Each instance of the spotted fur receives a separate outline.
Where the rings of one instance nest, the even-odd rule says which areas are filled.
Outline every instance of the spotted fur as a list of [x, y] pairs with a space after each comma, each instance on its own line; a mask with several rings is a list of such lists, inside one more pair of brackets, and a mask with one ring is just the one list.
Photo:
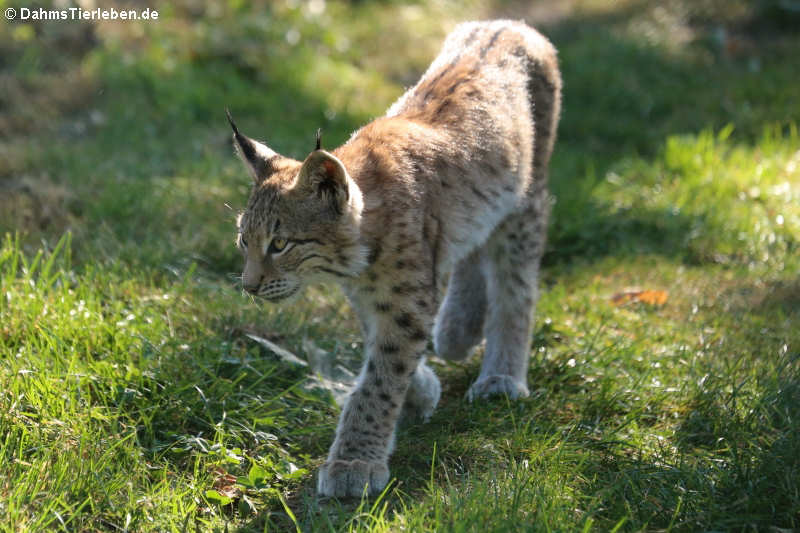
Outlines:
[[[501, 393], [513, 398], [529, 395], [526, 382], [532, 314], [537, 298], [538, 267], [544, 246], [548, 213], [547, 170], [560, 110], [561, 81], [554, 48], [544, 37], [521, 22], [496, 21], [461, 24], [446, 40], [442, 51], [419, 81], [381, 117], [354, 133], [347, 143], [331, 152], [315, 149], [302, 163], [285, 157], [235, 131], [235, 143], [255, 182], [246, 210], [239, 219], [237, 242], [246, 257], [242, 282], [246, 291], [274, 301], [290, 298], [308, 283], [327, 280], [340, 283], [359, 316], [365, 340], [365, 365], [343, 410], [329, 456], [319, 473], [318, 492], [326, 496], [360, 496], [366, 486], [372, 494], [383, 489], [389, 479], [388, 463], [399, 417], [428, 419], [439, 400], [440, 383], [423, 359], [431, 331], [436, 352], [445, 359], [462, 359], [486, 337], [486, 348], [480, 375], [467, 394], [470, 401]], [[440, 303], [440, 290], [447, 284], [446, 297]]]

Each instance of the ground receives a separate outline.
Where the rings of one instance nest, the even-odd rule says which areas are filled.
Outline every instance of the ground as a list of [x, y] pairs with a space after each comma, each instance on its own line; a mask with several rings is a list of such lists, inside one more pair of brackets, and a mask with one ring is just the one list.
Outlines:
[[[520, 531], [790, 531], [800, 528], [800, 185], [798, 7], [793, 0], [486, 2], [311, 1], [202, 3], [153, 3], [161, 18], [152, 23], [18, 21], [0, 24], [0, 234], [7, 233], [0, 248], [0, 531], [137, 531]], [[358, 502], [320, 501], [314, 494], [314, 475], [333, 437], [338, 409], [331, 388], [357, 366], [362, 346], [356, 323], [339, 291], [316, 287], [290, 308], [277, 308], [243, 297], [237, 283], [242, 261], [233, 245], [235, 215], [246, 199], [250, 180], [233, 154], [223, 109], [228, 106], [245, 132], [298, 159], [312, 150], [317, 126], [330, 148], [387, 107], [426, 67], [447, 31], [460, 20], [499, 16], [527, 19], [558, 46], [565, 83], [564, 112], [551, 171], [554, 206], [531, 353], [530, 399], [467, 404], [463, 395], [478, 373], [478, 358], [462, 364], [433, 363], [444, 384], [442, 403], [428, 424], [401, 430], [390, 466], [395, 480], [380, 498]], [[6, 0], [0, 8], [23, 6]]]

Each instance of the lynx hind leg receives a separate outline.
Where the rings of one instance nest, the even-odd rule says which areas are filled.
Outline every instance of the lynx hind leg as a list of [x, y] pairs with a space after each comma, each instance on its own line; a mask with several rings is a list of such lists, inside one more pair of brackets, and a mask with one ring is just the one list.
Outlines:
[[555, 140], [560, 113], [562, 80], [558, 67], [555, 49], [539, 35], [529, 53], [529, 79], [528, 88], [534, 120], [535, 140], [533, 163], [533, 183], [523, 206], [503, 221], [490, 237], [488, 244], [487, 289], [489, 304], [484, 330], [487, 340], [486, 350], [479, 377], [468, 392], [469, 400], [503, 393], [515, 398], [528, 395], [527, 374], [532, 316], [538, 295], [537, 285], [540, 260], [544, 250], [549, 206], [547, 187], [549, 161]]
[[441, 385], [439, 380], [431, 368], [427, 366], [423, 360], [417, 368], [412, 378], [404, 403], [401, 416], [403, 423], [411, 423], [419, 421], [427, 422], [438, 404], [441, 394]]
[[487, 343], [479, 377], [469, 390], [467, 395], [469, 400], [495, 395], [506, 395], [511, 398], [528, 397], [527, 374], [530, 355], [531, 324], [535, 304], [538, 296], [537, 283], [540, 259], [544, 248], [547, 213], [543, 204], [544, 194], [539, 202], [531, 201], [531, 205], [523, 210], [511, 215], [495, 230], [488, 243], [487, 288], [489, 302], [485, 327]]
[[485, 274], [486, 259], [484, 250], [479, 249], [457, 264], [450, 278], [445, 298], [436, 318], [433, 334], [435, 350], [438, 356], [448, 360], [460, 360], [468, 356], [472, 348], [482, 341], [487, 304], [487, 292]]

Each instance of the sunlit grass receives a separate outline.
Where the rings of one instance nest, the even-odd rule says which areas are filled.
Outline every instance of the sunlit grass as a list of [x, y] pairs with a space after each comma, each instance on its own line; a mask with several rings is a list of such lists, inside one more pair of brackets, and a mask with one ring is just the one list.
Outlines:
[[569, 181], [553, 183], [558, 199], [551, 258], [629, 253], [657, 252], [692, 263], [722, 263], [748, 265], [753, 269], [784, 270], [797, 265], [795, 258], [799, 243], [800, 221], [796, 207], [800, 198], [800, 140], [794, 122], [784, 134], [779, 125], [768, 125], [754, 146], [738, 143], [730, 137], [734, 129], [732, 124], [717, 132], [708, 130], [692, 135], [669, 136], [655, 158], [627, 157], [614, 164], [601, 176], [593, 168], [580, 180], [577, 190]]

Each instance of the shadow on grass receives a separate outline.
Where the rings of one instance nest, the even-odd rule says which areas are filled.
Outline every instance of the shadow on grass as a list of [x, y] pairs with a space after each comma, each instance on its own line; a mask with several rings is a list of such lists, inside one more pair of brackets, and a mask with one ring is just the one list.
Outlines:
[[[601, 530], [610, 530], [627, 516], [626, 528], [680, 531], [794, 529], [800, 526], [800, 493], [796, 490], [800, 472], [800, 359], [792, 327], [797, 318], [798, 280], [789, 278], [721, 289], [718, 303], [725, 311], [709, 310], [708, 323], [722, 333], [698, 360], [680, 365], [679, 391], [651, 394], [624, 384], [628, 371], [619, 384], [613, 370], [589, 381], [592, 366], [629, 365], [632, 373], [638, 363], [619, 361], [626, 356], [598, 354], [598, 361], [575, 364], [569, 352], [533, 361], [529, 378], [534, 399], [511, 403], [501, 399], [470, 405], [462, 398], [479, 371], [475, 360], [464, 366], [450, 366], [443, 373], [444, 399], [430, 424], [409, 430], [398, 439], [398, 451], [392, 460], [393, 474], [404, 481], [404, 492], [423, 499], [428, 493], [426, 473], [431, 469], [432, 443], [436, 443], [436, 462], [444, 468], [433, 474], [438, 486], [471, 488], [467, 482], [530, 460], [530, 476], [552, 466], [533, 466], [538, 442], [554, 442], [552, 448], [565, 448], [564, 459], [575, 466], [569, 485], [576, 493], [570, 508], [578, 508]], [[536, 335], [535, 348], [554, 337], [545, 325]]]
[[[399, 434], [397, 451], [391, 462], [392, 474], [403, 481], [400, 488], [411, 501], [428, 497], [428, 477], [433, 459], [432, 443], [436, 443], [434, 482], [443, 487], [458, 486], [469, 492], [470, 484], [488, 472], [504, 472], [515, 465], [528, 464], [521, 475], [550, 477], [547, 468], [558, 472], [558, 466], [533, 464], [544, 442], [546, 462], [556, 454], [571, 466], [568, 484], [574, 497], [568, 505], [577, 509], [600, 530], [611, 530], [625, 516], [630, 530], [708, 531], [715, 530], [743, 531], [770, 528], [797, 528], [800, 523], [800, 499], [796, 483], [800, 476], [800, 440], [796, 420], [800, 419], [800, 357], [785, 355], [745, 393], [740, 382], [728, 383], [732, 378], [711, 378], [690, 387], [674, 436], [644, 444], [626, 441], [624, 427], [630, 424], [641, 429], [650, 425], [657, 436], [664, 420], [658, 398], [646, 410], [634, 392], [609, 389], [601, 381], [588, 382], [564, 361], [544, 361], [532, 371], [531, 383], [547, 392], [520, 403], [497, 399], [471, 406], [462, 397], [474, 375], [448, 372], [449, 391], [430, 423]], [[529, 523], [537, 523], [535, 507], [529, 516]]]
[[[733, 380], [708, 374], [687, 404], [688, 412], [676, 430], [676, 443], [688, 463], [676, 466], [684, 472], [688, 466], [702, 483], [697, 502], [693, 502], [694, 514], [699, 517], [713, 510], [713, 516], [707, 516], [705, 521], [697, 519], [692, 522], [698, 526], [713, 523], [718, 527], [749, 528], [800, 528], [800, 495], [797, 491], [797, 481], [800, 477], [800, 436], [796, 422], [800, 416], [800, 354], [784, 353], [770, 373]], [[736, 517], [734, 521], [726, 523], [730, 516]]]

